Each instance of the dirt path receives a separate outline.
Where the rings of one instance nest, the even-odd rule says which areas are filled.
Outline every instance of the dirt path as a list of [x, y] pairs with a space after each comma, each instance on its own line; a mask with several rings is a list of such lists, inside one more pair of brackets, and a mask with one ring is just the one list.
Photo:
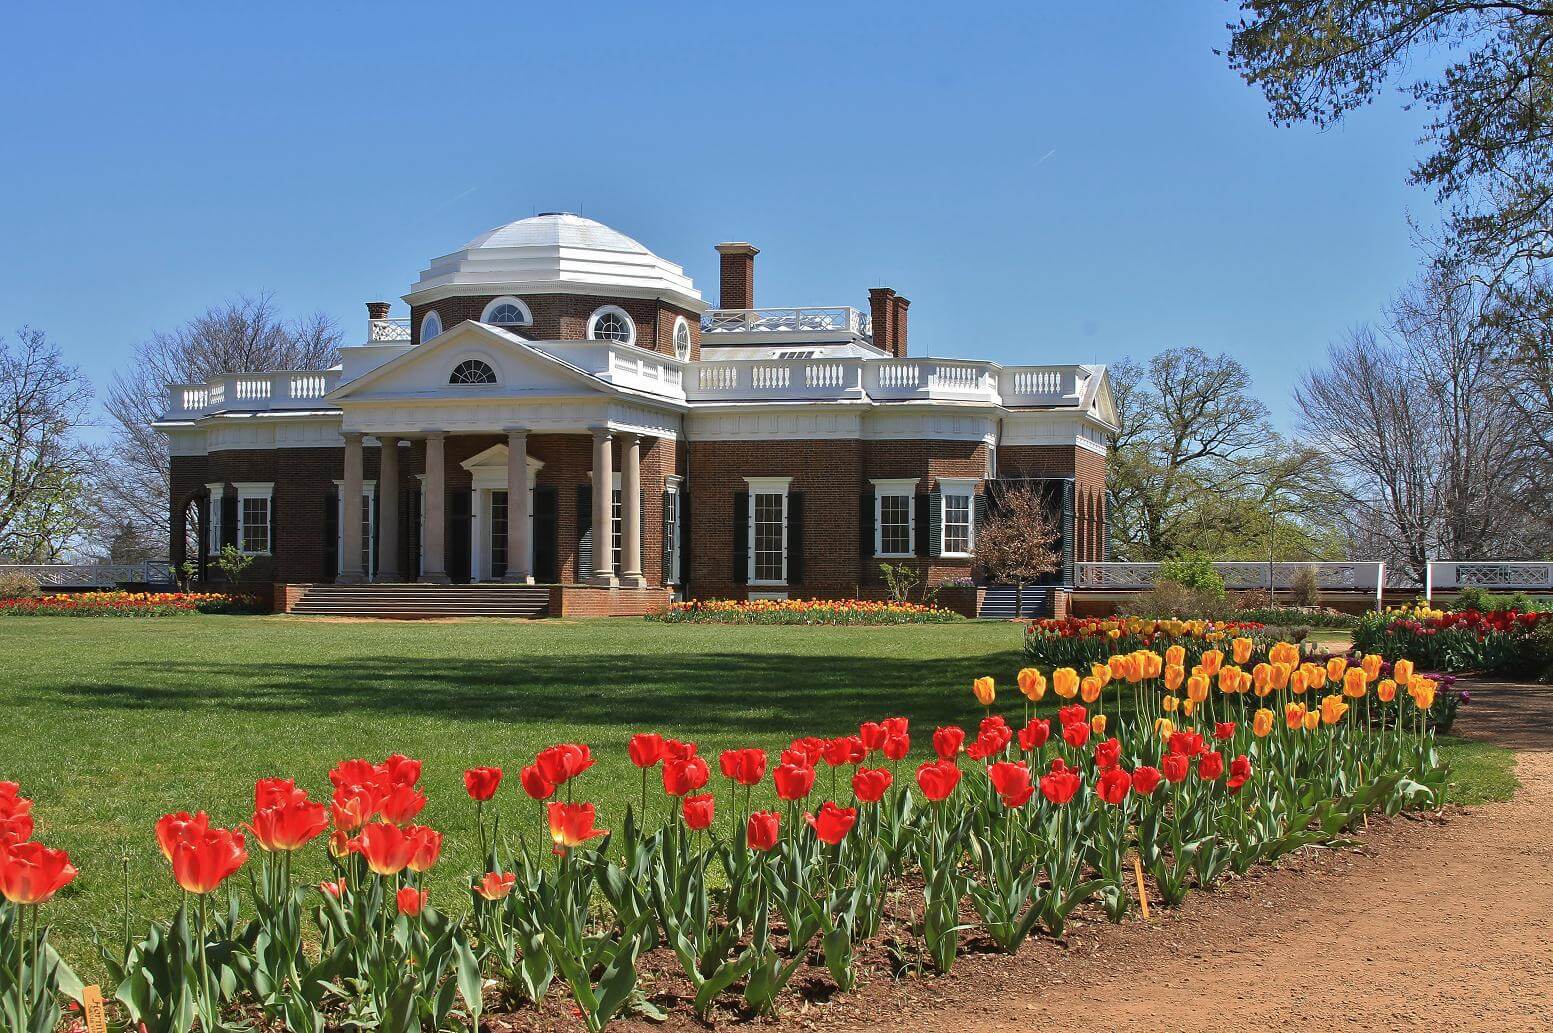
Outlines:
[[1419, 1028], [1516, 1030], [1553, 1028], [1553, 690], [1479, 683], [1456, 731], [1518, 748], [1519, 793], [1508, 803], [1474, 808], [1443, 825], [1403, 820], [1376, 831], [1364, 848], [1293, 864], [1219, 893], [1194, 893], [1181, 911], [1151, 927], [1088, 925], [1072, 932], [1067, 950], [1044, 944], [1013, 958], [971, 957], [949, 978], [873, 985], [817, 1022], [828, 1030], [855, 1029], [994, 1031], [1039, 1030], [1284, 1030], [1329, 1027], [1381, 1030]]

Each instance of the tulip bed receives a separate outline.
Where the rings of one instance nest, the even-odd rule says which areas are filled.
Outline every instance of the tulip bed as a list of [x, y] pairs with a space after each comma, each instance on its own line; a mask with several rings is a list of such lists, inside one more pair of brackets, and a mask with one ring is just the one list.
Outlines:
[[[952, 970], [968, 923], [1009, 953], [1032, 935], [1060, 937], [1074, 908], [1091, 903], [1119, 922], [1138, 905], [1130, 858], [1150, 877], [1155, 901], [1172, 906], [1192, 890], [1311, 845], [1339, 842], [1365, 814], [1442, 805], [1447, 774], [1424, 716], [1434, 702], [1436, 682], [1375, 654], [1317, 662], [1293, 644], [1234, 637], [1227, 654], [1208, 639], [1113, 654], [1091, 670], [1024, 668], [1016, 678], [1022, 715], [999, 712], [995, 680], [977, 677], [970, 690], [984, 712], [972, 735], [957, 724], [931, 730], [931, 759], [912, 765], [912, 730], [906, 718], [886, 717], [834, 738], [798, 737], [775, 757], [756, 747], [726, 749], [709, 761], [695, 744], [642, 732], [626, 748], [641, 784], [613, 834], [596, 827], [592, 750], [581, 742], [546, 746], [510, 780], [530, 803], [521, 821], [504, 823], [490, 807], [507, 775], [497, 766], [465, 771], [470, 816], [459, 832], [477, 839], [480, 864], [465, 872], [460, 895], [435, 900], [425, 879], [442, 861], [444, 834], [419, 820], [428, 800], [416, 759], [344, 760], [329, 773], [330, 797], [315, 800], [288, 778], [260, 779], [246, 823], [222, 829], [203, 812], [166, 814], [153, 831], [182, 904], [150, 925], [126, 922], [98, 938], [117, 1018], [148, 1032], [217, 1029], [257, 1017], [292, 1030], [477, 1028], [485, 1012], [534, 1006], [562, 993], [593, 1031], [628, 1009], [652, 1016], [659, 1008], [639, 987], [643, 954], [658, 948], [674, 960], [699, 1015], [726, 1008], [775, 1013], [797, 973], [818, 969], [843, 992], [858, 979], [858, 953], [891, 921], [898, 973]], [[78, 875], [67, 856], [36, 841], [32, 805], [16, 783], [0, 782], [0, 1009], [12, 1029], [51, 1030], [81, 982], [52, 948], [43, 922], [50, 899]], [[322, 859], [330, 875], [317, 885], [295, 878], [303, 857]], [[1049, 692], [1064, 703], [1052, 720], [1031, 716]], [[770, 784], [777, 806], [755, 805]]]
[[649, 619], [669, 623], [803, 625], [881, 625], [947, 623], [965, 619], [952, 610], [915, 603], [860, 600], [790, 600], [728, 600], [690, 601], [675, 603], [663, 612], [649, 615]]
[[1114, 654], [1164, 646], [1177, 641], [1188, 644], [1197, 643], [1199, 651], [1238, 635], [1255, 636], [1265, 628], [1261, 623], [1241, 621], [1221, 621], [1118, 617], [1114, 618], [1056, 618], [1033, 620], [1026, 625], [1024, 650], [1028, 662], [1049, 667], [1086, 667], [1097, 662], [1104, 662]]
[[1363, 616], [1354, 632], [1355, 647], [1410, 659], [1428, 668], [1445, 671], [1476, 671], [1501, 674], [1523, 672], [1540, 664], [1530, 653], [1532, 638], [1541, 622], [1553, 619], [1553, 614], [1515, 611], [1444, 611], [1421, 605], [1409, 608], [1395, 608]]
[[25, 598], [0, 599], [0, 615], [21, 616], [116, 616], [137, 617], [166, 616], [198, 612], [209, 613], [239, 612], [253, 607], [252, 601], [243, 597], [220, 593], [186, 593], [182, 592], [146, 593], [119, 591], [102, 591], [73, 594], [48, 594]]

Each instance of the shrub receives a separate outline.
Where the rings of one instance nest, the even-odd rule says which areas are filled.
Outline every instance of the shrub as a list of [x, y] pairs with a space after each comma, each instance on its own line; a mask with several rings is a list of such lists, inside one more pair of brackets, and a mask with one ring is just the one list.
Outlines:
[[1293, 627], [1354, 629], [1360, 620], [1356, 615], [1344, 613], [1334, 609], [1319, 607], [1306, 608], [1287, 606], [1268, 606], [1257, 608], [1242, 608], [1234, 614], [1235, 619], [1256, 622], [1264, 624]]
[[37, 598], [40, 593], [39, 583], [32, 575], [15, 571], [8, 572], [0, 571], [0, 600]]
[[1140, 617], [1189, 619], [1193, 618], [1220, 619], [1231, 615], [1235, 608], [1222, 591], [1222, 584], [1219, 593], [1191, 588], [1177, 582], [1161, 580], [1151, 589], [1123, 601], [1118, 608], [1118, 613]]
[[1225, 594], [1224, 580], [1209, 559], [1203, 555], [1189, 554], [1167, 560], [1160, 564], [1155, 583], [1167, 582], [1223, 599]]
[[1315, 571], [1309, 567], [1300, 567], [1295, 572], [1289, 587], [1289, 597], [1295, 606], [1310, 607], [1318, 605], [1320, 600], [1320, 590]]
[[1537, 612], [1548, 608], [1545, 600], [1533, 600], [1527, 593], [1520, 591], [1509, 594], [1495, 594], [1475, 585], [1460, 590], [1447, 607], [1450, 611], [1461, 612], [1475, 611], [1485, 613], [1510, 611], [1521, 612]]

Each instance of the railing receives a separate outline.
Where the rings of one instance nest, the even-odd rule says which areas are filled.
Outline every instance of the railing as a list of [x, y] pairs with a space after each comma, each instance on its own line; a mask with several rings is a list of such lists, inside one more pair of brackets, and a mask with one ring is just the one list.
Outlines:
[[[1310, 571], [1315, 575], [1317, 587], [1324, 591], [1348, 592], [1373, 594], [1378, 606], [1385, 583], [1385, 563], [1378, 561], [1331, 562], [1279, 562], [1229, 561], [1213, 563], [1214, 568], [1223, 577], [1226, 588], [1234, 590], [1262, 589], [1273, 590], [1290, 590], [1301, 571]], [[1075, 587], [1080, 590], [1109, 591], [1142, 591], [1154, 587], [1161, 564], [1149, 562], [1076, 563]]]
[[1425, 598], [1431, 600], [1436, 590], [1458, 590], [1469, 586], [1497, 591], [1553, 591], [1553, 562], [1533, 561], [1431, 561], [1427, 564], [1425, 584]]
[[871, 331], [869, 315], [848, 306], [833, 307], [737, 309], [710, 310], [702, 315], [702, 332], [706, 334], [761, 332], [804, 333], [845, 333], [867, 337]]
[[1088, 373], [1079, 366], [1005, 367], [986, 361], [946, 359], [845, 358], [825, 359], [807, 357], [790, 359], [704, 360], [695, 364], [695, 375], [687, 386], [686, 395], [693, 400], [757, 400], [772, 399], [839, 400], [866, 396], [877, 400], [938, 399], [1024, 405], [1077, 405]]
[[293, 408], [295, 402], [316, 402], [326, 396], [338, 383], [339, 371], [292, 371], [234, 374], [215, 379], [206, 384], [170, 385], [168, 399], [170, 417], [196, 415], [218, 410], [236, 410], [245, 411]]
[[112, 587], [125, 584], [171, 585], [174, 581], [170, 564], [163, 562], [145, 562], [133, 564], [76, 564], [0, 565], [0, 573], [20, 573], [32, 577], [41, 587], [56, 588], [85, 588]]
[[412, 339], [409, 317], [393, 317], [380, 319], [369, 319], [368, 343], [397, 342], [407, 342]]

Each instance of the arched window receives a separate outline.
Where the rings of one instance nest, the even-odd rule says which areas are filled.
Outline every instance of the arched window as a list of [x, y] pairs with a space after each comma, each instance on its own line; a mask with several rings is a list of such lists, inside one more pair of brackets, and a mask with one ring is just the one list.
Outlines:
[[635, 341], [635, 326], [628, 314], [617, 306], [603, 306], [594, 312], [590, 319], [588, 327], [588, 338], [598, 340], [611, 340], [629, 344]]
[[470, 359], [461, 362], [454, 368], [449, 377], [449, 383], [455, 385], [466, 384], [496, 384], [496, 377], [491, 367], [482, 360]]
[[440, 335], [443, 331], [442, 321], [435, 310], [427, 313], [422, 322], [420, 340], [423, 343]]
[[532, 316], [525, 303], [516, 297], [499, 297], [487, 304], [481, 318], [482, 322], [499, 326], [529, 326], [532, 322]]
[[688, 323], [684, 317], [678, 317], [674, 325], [673, 336], [673, 342], [676, 357], [682, 360], [688, 360], [691, 352], [691, 333]]

